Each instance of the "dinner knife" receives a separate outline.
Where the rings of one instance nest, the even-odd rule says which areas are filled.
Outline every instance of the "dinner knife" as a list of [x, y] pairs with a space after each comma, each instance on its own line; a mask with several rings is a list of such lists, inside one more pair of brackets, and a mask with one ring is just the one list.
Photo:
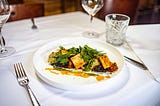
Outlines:
[[135, 52], [128, 42], [126, 40], [125, 42], [129, 48], [133, 53], [134, 55], [135, 53], [135, 56], [141, 61], [139, 62], [126, 56], [124, 56], [124, 59], [129, 62], [144, 70], [148, 73], [148, 76], [149, 74], [151, 78], [160, 84], [160, 80], [159, 82], [152, 73], [144, 63]]
[[126, 56], [124, 56], [124, 59], [129, 62], [144, 70], [148, 70], [147, 66], [146, 65], [135, 60]]
[[148, 73], [152, 79], [159, 83], [160, 83], [149, 70], [147, 66], [143, 63], [141, 63], [137, 61], [126, 56], [124, 56], [124, 59], [129, 62], [133, 64], [134, 65], [135, 65], [140, 68], [146, 71], [147, 73], [148, 71]]

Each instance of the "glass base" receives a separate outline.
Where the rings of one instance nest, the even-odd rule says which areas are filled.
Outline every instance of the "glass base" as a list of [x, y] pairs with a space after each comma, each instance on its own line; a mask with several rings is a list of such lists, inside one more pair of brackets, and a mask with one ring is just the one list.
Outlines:
[[110, 41], [106, 41], [112, 45], [116, 46], [120, 46], [123, 45], [123, 42]]
[[85, 37], [90, 38], [98, 38], [99, 36], [99, 34], [95, 32], [91, 32], [87, 31], [89, 32], [84, 32], [81, 34]]
[[0, 58], [6, 57], [11, 55], [15, 53], [16, 50], [12, 47], [5, 47], [5, 50], [0, 50]]

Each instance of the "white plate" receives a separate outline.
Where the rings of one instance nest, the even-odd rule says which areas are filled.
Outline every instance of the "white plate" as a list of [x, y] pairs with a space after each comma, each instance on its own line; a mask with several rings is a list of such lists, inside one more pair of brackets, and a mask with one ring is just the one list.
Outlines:
[[[112, 85], [117, 83], [118, 84], [120, 80], [124, 80], [124, 77], [127, 75], [123, 75], [118, 78], [118, 74], [123, 70], [124, 66], [124, 60], [122, 55], [117, 49], [110, 45], [102, 41], [97, 40], [93, 39], [84, 38], [80, 37], [77, 37], [73, 38], [66, 38], [50, 42], [39, 48], [35, 53], [33, 59], [33, 63], [36, 70], [37, 75], [43, 80], [49, 84], [55, 87], [67, 90], [78, 91], [85, 91], [93, 89], [98, 89], [103, 88], [102, 86], [106, 85], [106, 87], [110, 84], [111, 87]], [[116, 62], [119, 68], [117, 72], [112, 78], [103, 80], [104, 81], [97, 81], [95, 77], [84, 78], [70, 75], [63, 75], [59, 74], [57, 75], [45, 70], [45, 68], [50, 67], [52, 67], [48, 64], [47, 60], [49, 55], [52, 51], [56, 51], [56, 49], [60, 46], [67, 48], [83, 46], [86, 45], [87, 45], [99, 51], [104, 51], [102, 52], [107, 53], [108, 56], [112, 62]]]

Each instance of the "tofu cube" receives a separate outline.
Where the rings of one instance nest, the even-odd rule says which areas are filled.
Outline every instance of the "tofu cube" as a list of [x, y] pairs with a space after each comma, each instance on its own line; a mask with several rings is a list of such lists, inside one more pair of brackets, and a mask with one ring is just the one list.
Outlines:
[[111, 63], [107, 55], [102, 55], [104, 56], [99, 56], [99, 60], [101, 63], [104, 69], [109, 68], [111, 65]]
[[81, 57], [80, 53], [76, 55], [72, 57], [71, 56], [71, 60], [75, 68], [78, 69], [84, 67], [82, 66], [86, 64], [85, 63], [83, 59]]

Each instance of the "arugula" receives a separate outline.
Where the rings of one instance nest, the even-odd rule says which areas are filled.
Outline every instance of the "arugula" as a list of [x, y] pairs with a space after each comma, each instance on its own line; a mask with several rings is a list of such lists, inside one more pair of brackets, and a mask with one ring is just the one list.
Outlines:
[[56, 54], [55, 58], [56, 58], [54, 62], [54, 64], [66, 65], [67, 64], [69, 60], [70, 54], [66, 53], [68, 54], [61, 54], [60, 52], [56, 52]]
[[102, 53], [98, 51], [97, 50], [90, 47], [86, 45], [82, 48], [81, 55], [82, 57], [87, 64], [86, 64], [84, 68], [85, 68], [86, 71], [89, 71], [91, 69], [92, 65], [93, 64], [95, 60], [95, 56], [98, 55], [102, 55]]
[[90, 71], [93, 63], [95, 61], [94, 57], [93, 59], [89, 60], [87, 64], [84, 66], [85, 70], [86, 71]]
[[68, 51], [64, 54], [63, 54], [60, 52], [56, 52], [54, 57], [55, 59], [54, 63], [53, 64], [54, 66], [58, 65], [63, 66], [67, 66], [69, 61], [70, 57], [78, 54], [79, 53], [81, 54], [81, 58], [85, 61], [86, 64], [84, 66], [84, 70], [87, 71], [91, 70], [92, 64], [93, 64], [95, 60], [95, 56], [101, 55], [105, 54], [100, 52], [101, 51], [97, 51], [97, 50], [90, 47], [86, 45], [84, 45], [84, 47], [79, 46], [78, 48], [73, 47], [68, 49], [65, 49], [63, 46], [59, 46], [60, 50], [66, 50]]
[[[70, 57], [79, 53], [81, 49], [81, 47], [77, 48], [73, 47], [67, 50], [68, 52], [65, 54], [60, 53], [62, 52], [56, 52], [55, 57], [54, 65], [58, 64], [63, 66], [68, 64], [69, 60]], [[59, 46], [60, 50], [66, 50], [63, 46]]]

